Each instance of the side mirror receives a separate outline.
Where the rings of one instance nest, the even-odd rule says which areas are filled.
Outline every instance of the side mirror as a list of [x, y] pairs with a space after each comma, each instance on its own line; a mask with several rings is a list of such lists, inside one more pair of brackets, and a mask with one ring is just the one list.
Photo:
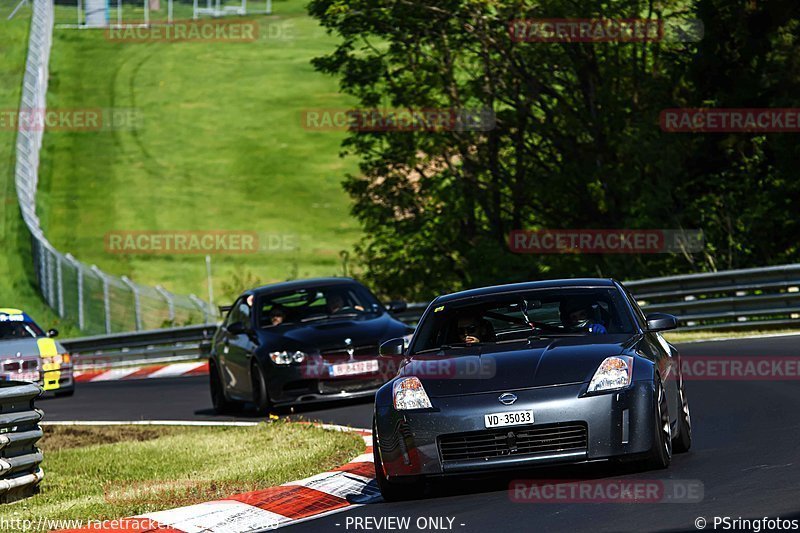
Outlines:
[[386, 306], [387, 311], [391, 313], [399, 313], [405, 311], [407, 308], [407, 303], [403, 301], [390, 301]]
[[652, 313], [646, 317], [648, 331], [661, 331], [674, 329], [678, 327], [678, 321], [676, 317], [672, 315], [663, 313]]
[[233, 322], [226, 327], [228, 333], [232, 335], [238, 335], [242, 334], [246, 332], [243, 322]]
[[59, 333], [57, 329], [53, 328], [52, 328], [47, 331], [47, 336], [51, 338], [53, 338], [57, 337]]
[[405, 347], [404, 339], [402, 338], [395, 338], [382, 343], [379, 348], [379, 353], [381, 357], [389, 357], [387, 358], [401, 357], [404, 355]]

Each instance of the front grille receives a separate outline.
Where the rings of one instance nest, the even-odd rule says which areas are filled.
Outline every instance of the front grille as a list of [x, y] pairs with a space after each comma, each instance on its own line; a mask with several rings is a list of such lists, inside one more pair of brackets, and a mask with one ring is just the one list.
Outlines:
[[445, 435], [439, 437], [439, 449], [442, 461], [454, 461], [509, 456], [534, 455], [586, 451], [588, 439], [586, 424], [577, 422], [570, 422], [526, 427], [514, 427], [488, 430], [470, 433]]
[[[339, 360], [341, 359], [346, 360], [350, 358], [346, 347], [341, 347], [337, 348], [323, 349], [320, 352], [321, 356], [327, 360]], [[376, 358], [378, 355], [378, 345], [369, 345], [367, 346], [359, 346], [354, 348], [353, 358], [357, 359], [362, 358]]]
[[318, 389], [320, 394], [336, 394], [342, 392], [359, 392], [378, 388], [386, 381], [380, 378], [379, 379], [363, 377], [365, 378], [326, 380], [319, 381]]

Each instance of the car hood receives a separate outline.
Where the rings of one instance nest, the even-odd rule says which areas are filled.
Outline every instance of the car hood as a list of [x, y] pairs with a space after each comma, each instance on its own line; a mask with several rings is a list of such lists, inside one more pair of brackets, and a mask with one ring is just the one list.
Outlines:
[[564, 337], [534, 340], [527, 344], [486, 345], [448, 350], [443, 354], [415, 356], [407, 360], [400, 370], [400, 376], [419, 376], [428, 395], [434, 397], [504, 391], [585, 382], [589, 381], [605, 357], [623, 354], [632, 354], [639, 335], [604, 335], [598, 336]]
[[[5, 339], [0, 341], [0, 357], [4, 358], [15, 357], [18, 352], [22, 356], [39, 356], [41, 352], [38, 341], [44, 339], [50, 339], [46, 337], [37, 338]], [[66, 350], [56, 341], [54, 340], [58, 353], [66, 353]]]
[[303, 324], [289, 324], [272, 328], [267, 328], [260, 330], [259, 334], [263, 336], [263, 344], [271, 349], [295, 349], [312, 350], [345, 347], [345, 339], [350, 339], [354, 347], [376, 345], [388, 339], [402, 336], [412, 331], [408, 326], [394, 319], [388, 313], [376, 317], [364, 316], [365, 317], [335, 319], [314, 321]]

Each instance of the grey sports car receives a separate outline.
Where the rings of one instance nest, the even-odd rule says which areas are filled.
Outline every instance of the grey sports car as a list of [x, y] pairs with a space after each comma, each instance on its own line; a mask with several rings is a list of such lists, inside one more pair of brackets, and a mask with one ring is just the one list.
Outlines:
[[425, 478], [542, 465], [617, 459], [640, 461], [646, 468], [666, 468], [674, 452], [686, 452], [691, 444], [691, 423], [678, 352], [658, 332], [677, 327], [676, 317], [659, 313], [645, 317], [634, 299], [620, 283], [609, 279], [573, 279], [516, 284], [477, 289], [439, 297], [429, 305], [407, 349], [400, 338], [383, 343], [380, 356], [401, 359], [399, 374], [376, 393], [374, 420], [374, 454], [378, 484], [386, 500], [416, 497]]

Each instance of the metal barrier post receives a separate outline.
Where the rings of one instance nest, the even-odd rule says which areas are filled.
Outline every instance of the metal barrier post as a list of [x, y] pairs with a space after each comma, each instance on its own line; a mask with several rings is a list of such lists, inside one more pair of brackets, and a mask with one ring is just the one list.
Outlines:
[[121, 279], [124, 284], [132, 291], [134, 298], [135, 325], [136, 331], [141, 331], [142, 329], [141, 309], [140, 298], [140, 293], [138, 289], [132, 281], [126, 276], [122, 276]]
[[80, 263], [69, 253], [65, 257], [76, 269], [77, 286], [78, 306], [78, 325], [81, 330], [85, 329], [84, 306], [84, 295], [83, 286], [84, 282], [83, 277], [83, 270]]
[[62, 258], [59, 256], [57, 256], [57, 284], [58, 306], [58, 311], [59, 317], [64, 318], [64, 303], [63, 280], [63, 271]]
[[109, 284], [106, 276], [96, 265], [92, 265], [91, 269], [98, 277], [102, 281], [103, 287], [104, 310], [105, 326], [105, 330], [107, 334], [111, 334], [111, 314], [110, 305]]
[[174, 326], [175, 318], [175, 313], [174, 300], [168, 291], [160, 285], [156, 285], [155, 290], [166, 300], [168, 308], [168, 314], [170, 323]]
[[204, 321], [208, 322], [209, 318], [208, 306], [194, 294], [189, 294], [189, 298], [201, 311], [203, 313]]

